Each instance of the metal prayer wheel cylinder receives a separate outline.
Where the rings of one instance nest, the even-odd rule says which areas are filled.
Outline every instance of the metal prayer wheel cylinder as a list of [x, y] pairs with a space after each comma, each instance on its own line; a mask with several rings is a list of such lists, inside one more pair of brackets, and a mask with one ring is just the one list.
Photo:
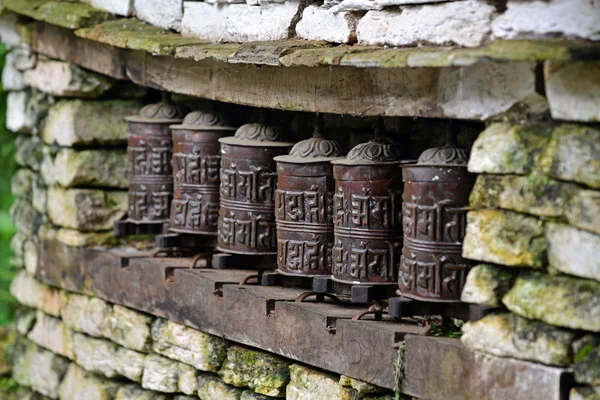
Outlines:
[[235, 132], [235, 128], [229, 127], [223, 117], [218, 113], [195, 111], [186, 116], [181, 125], [172, 125], [173, 153], [173, 170], [174, 192], [170, 217], [170, 230], [174, 232], [203, 235], [217, 235], [217, 226], [219, 209], [220, 171], [221, 156], [219, 139], [228, 136]]
[[218, 223], [218, 250], [228, 253], [254, 255], [267, 255], [276, 254], [276, 230], [274, 205], [277, 177], [275, 157], [287, 154], [294, 143], [284, 142], [281, 128], [263, 124], [252, 123], [244, 125], [237, 130], [235, 136], [218, 139], [221, 144], [221, 160], [220, 205]]
[[382, 140], [376, 135], [374, 140], [358, 145], [350, 151], [346, 159], [333, 161], [335, 184], [334, 205], [334, 244], [332, 256], [333, 268], [332, 280], [353, 285], [397, 285], [397, 271], [402, 245], [401, 209], [402, 205], [402, 177], [398, 166], [405, 161], [400, 160], [400, 153], [397, 147]]
[[128, 221], [138, 224], [145, 223], [168, 223], [170, 204], [173, 191], [172, 160], [172, 143], [170, 125], [181, 123], [185, 112], [185, 107], [171, 103], [168, 96], [164, 95], [161, 102], [144, 106], [138, 115], [125, 118], [128, 124], [129, 131], [128, 138], [128, 152], [130, 171], [130, 183], [128, 195]]
[[426, 301], [449, 302], [458, 302], [471, 262], [462, 257], [462, 244], [465, 233], [466, 221], [466, 207], [469, 203], [469, 197], [476, 176], [467, 171], [468, 157], [464, 150], [457, 148], [454, 143], [454, 139], [450, 138], [445, 146], [426, 150], [419, 158], [418, 163], [402, 166], [404, 183], [403, 222], [404, 244], [399, 271], [399, 287], [398, 294], [405, 297]]
[[345, 155], [345, 150], [335, 141], [321, 137], [318, 124], [312, 138], [298, 143], [293, 147], [289, 155], [275, 157], [277, 164], [277, 187], [275, 199], [275, 211], [277, 230], [277, 272], [284, 275], [312, 277], [316, 275], [331, 275], [331, 253], [333, 245], [333, 233], [332, 202], [335, 185], [331, 161], [339, 159]]

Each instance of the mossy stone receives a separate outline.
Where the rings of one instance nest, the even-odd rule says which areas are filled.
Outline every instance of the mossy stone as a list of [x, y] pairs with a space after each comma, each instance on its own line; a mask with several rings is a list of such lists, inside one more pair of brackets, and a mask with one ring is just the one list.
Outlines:
[[15, 159], [20, 166], [29, 168], [34, 171], [39, 171], [43, 156], [41, 143], [39, 138], [35, 137], [19, 136], [16, 140], [16, 146]]
[[93, 25], [110, 18], [110, 14], [104, 10], [97, 9], [83, 3], [67, 1], [27, 0], [3, 0], [4, 6], [10, 10], [37, 20], [45, 21], [52, 24], [71, 29], [75, 29]]
[[572, 388], [569, 394], [569, 400], [600, 400], [600, 386], [593, 387], [587, 386], [582, 387], [576, 387]]
[[225, 383], [238, 387], [248, 387], [258, 393], [275, 397], [285, 397], [285, 388], [289, 381], [290, 377], [289, 367], [290, 362], [282, 358], [260, 351], [253, 350], [238, 346], [231, 346], [227, 353], [227, 357], [222, 366], [219, 374]]
[[54, 399], [58, 398], [59, 392], [59, 386], [68, 369], [70, 362], [67, 360], [39, 347], [31, 342], [21, 338], [15, 343], [13, 355], [13, 377], [19, 384], [29, 387], [37, 392]]
[[511, 288], [517, 275], [517, 271], [509, 268], [505, 268], [486, 264], [479, 264], [471, 269], [468, 274], [465, 285], [461, 294], [461, 301], [468, 303], [478, 304], [493, 307], [502, 307], [502, 298]]
[[157, 353], [193, 366], [199, 370], [209, 372], [217, 372], [220, 368], [227, 355], [228, 343], [223, 339], [185, 326], [174, 322], [158, 318], [152, 325], [152, 350]]
[[341, 374], [339, 382], [340, 386], [351, 388], [357, 391], [360, 396], [363, 396], [373, 394], [385, 394], [388, 390], [366, 382], [364, 382]]
[[548, 245], [548, 258], [550, 266], [557, 271], [584, 278], [593, 279], [600, 282], [600, 259], [597, 252], [600, 248], [600, 234], [593, 233], [588, 231], [576, 228], [566, 224], [550, 222], [546, 224], [546, 238]]
[[24, 200], [18, 199], [11, 205], [10, 214], [17, 231], [30, 237], [35, 235], [38, 231], [41, 225], [43, 219], [41, 214], [34, 209], [30, 203]]
[[31, 170], [27, 168], [19, 168], [14, 174], [11, 181], [11, 190], [13, 195], [25, 199], [31, 199], [32, 194], [33, 182], [37, 179], [37, 175]]
[[64, 100], [51, 107], [43, 134], [43, 141], [48, 144], [56, 144], [66, 147], [82, 147], [126, 145], [128, 128], [124, 118], [130, 115], [138, 114], [142, 104], [134, 100], [100, 100], [96, 101]]
[[313, 400], [318, 393], [318, 398], [327, 399], [350, 400], [359, 400], [360, 396], [356, 390], [352, 388], [343, 387], [339, 381], [339, 377], [332, 374], [320, 371], [298, 364], [294, 364], [290, 366], [291, 379], [286, 391], [286, 398], [289, 400]]
[[545, 217], [562, 217], [566, 211], [570, 197], [579, 190], [577, 185], [558, 181], [537, 173], [533, 173], [527, 176], [501, 175], [491, 175], [483, 174], [478, 176], [470, 196], [470, 205], [475, 208], [498, 208]]
[[173, 398], [169, 395], [164, 394], [142, 389], [139, 385], [130, 384], [128, 385], [124, 385], [119, 388], [115, 398], [115, 400], [170, 400]]
[[544, 173], [552, 177], [560, 180], [577, 182], [595, 189], [600, 189], [600, 129], [586, 125], [562, 124], [555, 129], [551, 142], [548, 145], [538, 163], [537, 168]]
[[570, 224], [582, 229], [585, 229], [595, 233], [600, 234], [600, 191], [590, 190], [579, 190], [572, 196], [566, 209], [566, 217]]
[[463, 334], [461, 338], [462, 343], [468, 348], [497, 356], [530, 360], [550, 365], [563, 366], [569, 365], [572, 361], [571, 345], [577, 334], [575, 331], [553, 327], [538, 321], [532, 321], [510, 313], [491, 314], [477, 321], [465, 323], [462, 328]]
[[182, 46], [203, 43], [203, 40], [182, 36], [172, 32], [146, 23], [140, 20], [139, 19], [120, 19], [104, 22], [93, 27], [76, 31], [76, 35], [88, 39], [118, 47], [145, 51], [159, 55], [172, 55], [177, 47]]
[[60, 150], [53, 158], [49, 155], [44, 157], [46, 166], [41, 172], [47, 185], [58, 184], [63, 187], [97, 187], [126, 189], [129, 183], [128, 174], [128, 159], [126, 149], [104, 150], [83, 150], [79, 151], [65, 148]]
[[243, 392], [243, 390], [227, 384], [222, 381], [218, 376], [210, 373], [201, 373], [198, 378], [198, 396], [203, 400], [240, 400]]
[[536, 218], [508, 211], [492, 210], [470, 211], [467, 216], [467, 229], [463, 244], [463, 256], [469, 259], [506, 265], [536, 268], [542, 268], [546, 263], [546, 245], [543, 222]]
[[511, 289], [503, 298], [504, 305], [511, 311], [525, 318], [539, 320], [551, 325], [568, 328], [585, 330], [595, 332], [600, 332], [600, 282], [587, 280], [565, 276], [553, 276], [541, 273], [529, 272], [520, 275]]
[[596, 347], [584, 356], [573, 365], [573, 370], [575, 379], [578, 383], [587, 384], [595, 386], [600, 386], [600, 347]]
[[471, 152], [468, 167], [470, 172], [478, 173], [526, 175], [530, 173], [542, 153], [550, 141], [555, 126], [554, 124], [533, 122], [522, 125], [514, 125], [507, 122], [490, 124], [474, 142]]
[[59, 392], [60, 394], [60, 400], [113, 400], [121, 384], [118, 382], [109, 380], [87, 372], [73, 362], [70, 366], [68, 371], [61, 384]]

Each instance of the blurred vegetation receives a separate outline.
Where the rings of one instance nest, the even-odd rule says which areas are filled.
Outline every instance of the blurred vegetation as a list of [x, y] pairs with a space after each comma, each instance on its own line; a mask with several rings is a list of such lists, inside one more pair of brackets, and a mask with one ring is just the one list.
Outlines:
[[[12, 321], [14, 309], [16, 305], [16, 301], [9, 293], [8, 289], [15, 272], [9, 262], [11, 256], [10, 241], [15, 232], [9, 212], [13, 199], [11, 192], [11, 178], [17, 167], [14, 156], [15, 150], [15, 135], [10, 132], [6, 129], [6, 116], [7, 94], [3, 89], [0, 82], [0, 326], [6, 325]], [[5, 47], [0, 42], [0, 71], [4, 67], [6, 51]]]

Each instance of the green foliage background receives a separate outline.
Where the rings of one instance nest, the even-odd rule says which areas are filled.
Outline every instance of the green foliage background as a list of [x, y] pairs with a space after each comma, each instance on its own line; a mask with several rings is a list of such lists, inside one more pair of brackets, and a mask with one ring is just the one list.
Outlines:
[[[9, 262], [11, 256], [10, 243], [10, 239], [14, 235], [15, 231], [9, 212], [13, 199], [11, 192], [11, 179], [17, 167], [14, 156], [15, 152], [15, 135], [10, 132], [6, 129], [6, 114], [7, 94], [3, 89], [0, 82], [0, 326], [8, 324], [12, 321], [14, 309], [16, 302], [13, 297], [9, 294], [8, 288], [15, 272]], [[0, 43], [0, 71], [4, 67], [6, 51], [4, 45]]]

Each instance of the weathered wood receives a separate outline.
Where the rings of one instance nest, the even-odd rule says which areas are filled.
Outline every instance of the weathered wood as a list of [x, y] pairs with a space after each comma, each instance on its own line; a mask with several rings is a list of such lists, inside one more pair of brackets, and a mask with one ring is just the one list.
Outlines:
[[282, 67], [251, 64], [233, 64], [206, 58], [199, 61], [168, 56], [156, 56], [141, 50], [122, 49], [75, 36], [71, 31], [38, 22], [33, 45], [36, 51], [54, 58], [71, 61], [86, 68], [121, 79], [129, 79], [137, 84], [210, 99], [253, 106], [288, 110], [363, 115], [385, 115], [474, 119], [487, 119], [497, 117], [528, 98], [535, 92], [535, 71], [533, 63], [525, 62], [497, 63], [479, 63], [464, 67], [424, 68], [358, 68], [338, 66], [303, 67], [299, 66]]
[[131, 51], [76, 37], [69, 29], [59, 27], [38, 21], [35, 25], [34, 36], [32, 46], [35, 51], [53, 58], [65, 61], [70, 61], [83, 67], [112, 77], [118, 79], [128, 79], [125, 67], [126, 63], [125, 56]]
[[148, 258], [148, 253], [126, 248], [110, 249], [72, 248], [55, 241], [42, 241], [37, 278], [48, 284], [68, 290], [92, 295], [244, 344], [258, 348], [323, 369], [346, 375], [392, 389], [396, 388], [395, 369], [398, 342], [405, 340], [403, 392], [420, 398], [449, 400], [471, 398], [487, 400], [509, 399], [546, 400], [563, 400], [560, 394], [565, 392], [567, 374], [565, 370], [517, 360], [498, 358], [469, 352], [455, 339], [424, 337], [426, 329], [417, 325], [392, 321], [352, 320], [352, 316], [365, 307], [347, 304], [293, 302], [302, 290], [290, 288], [238, 285], [239, 281], [254, 272], [245, 270], [189, 269], [192, 258]]
[[569, 370], [513, 359], [496, 357], [481, 353], [473, 353], [463, 347], [458, 339], [440, 338], [435, 339], [407, 334], [405, 342], [405, 349], [403, 368], [402, 392], [419, 398], [453, 400], [475, 399], [482, 400], [543, 400], [567, 400], [570, 375]]

